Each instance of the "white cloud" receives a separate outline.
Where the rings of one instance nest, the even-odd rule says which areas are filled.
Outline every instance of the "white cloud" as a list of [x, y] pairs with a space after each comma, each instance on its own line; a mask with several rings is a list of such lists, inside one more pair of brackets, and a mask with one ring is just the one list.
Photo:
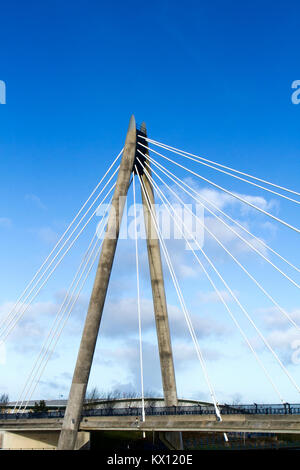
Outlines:
[[56, 243], [59, 237], [57, 233], [50, 227], [43, 227], [37, 230], [38, 237], [45, 243], [48, 244], [52, 244]]
[[[245, 253], [251, 253], [255, 252], [253, 248], [248, 244], [252, 245], [252, 246], [266, 257], [268, 257], [268, 250], [260, 241], [253, 238], [248, 235], [238, 227], [231, 225], [233, 224], [228, 223], [229, 227], [233, 228], [236, 233], [235, 233], [227, 227], [220, 221], [215, 218], [211, 217], [205, 217], [205, 224], [211, 232], [221, 243], [225, 245], [230, 252], [235, 255]], [[209, 242], [209, 243], [219, 247], [219, 243], [206, 231], [205, 240], [205, 244]], [[250, 244], [245, 243], [237, 234], [238, 234]], [[264, 241], [261, 237], [260, 240]]]
[[[237, 196], [243, 199], [248, 202], [248, 203], [258, 207], [263, 210], [269, 212], [274, 209], [277, 211], [279, 206], [278, 205], [277, 201], [273, 200], [268, 201], [264, 198], [260, 196], [251, 196], [243, 194], [235, 193]], [[241, 213], [247, 215], [251, 210], [251, 215], [255, 209], [245, 203], [238, 201], [239, 202], [240, 202], [241, 208]]]
[[[273, 330], [277, 328], [281, 330], [289, 328], [291, 324], [287, 317], [275, 307], [271, 307], [269, 308], [265, 308], [257, 309], [256, 312], [259, 315], [263, 317], [264, 324], [269, 330]], [[300, 309], [295, 309], [290, 312], [287, 312], [290, 317], [294, 322], [300, 326]]]
[[[295, 342], [300, 340], [300, 333], [276, 307], [272, 308], [257, 309], [256, 314], [262, 318], [264, 327], [267, 329], [267, 333], [264, 333], [264, 335], [271, 346], [280, 356], [283, 362], [286, 364], [292, 363], [292, 357], [294, 350], [293, 345]], [[295, 308], [292, 312], [287, 312], [292, 319], [300, 326], [300, 310]], [[257, 350], [265, 349], [266, 347], [262, 341], [258, 338], [257, 338], [252, 341], [252, 343]]]
[[52, 302], [37, 302], [28, 307], [26, 303], [20, 308], [20, 307], [13, 310], [14, 303], [10, 302], [4, 302], [0, 307], [0, 314], [1, 324], [7, 317], [7, 320], [4, 327], [6, 332], [11, 331], [13, 339], [13, 344], [15, 349], [21, 351], [26, 351], [26, 349], [35, 350], [41, 346], [37, 343], [37, 339], [40, 339], [45, 333], [49, 324], [60, 306]]
[[[195, 366], [194, 362], [199, 362], [198, 356], [197, 356], [195, 348], [193, 344], [187, 344], [186, 342], [182, 342], [176, 341], [178, 342], [173, 342], [172, 346], [174, 355], [174, 359], [177, 365], [181, 368], [193, 367]], [[210, 361], [215, 361], [220, 359], [225, 356], [217, 350], [209, 348], [203, 348], [200, 344], [200, 348], [205, 362]]]
[[39, 208], [45, 210], [46, 208], [46, 207], [42, 202], [41, 200], [37, 195], [33, 194], [26, 194], [25, 197], [26, 200], [31, 202]]
[[[114, 381], [112, 388], [121, 390], [125, 389], [127, 390], [131, 389], [136, 391], [140, 390], [140, 374], [139, 351], [139, 345], [138, 340], [131, 340], [130, 343], [123, 341], [123, 343], [111, 348], [98, 348], [95, 356], [95, 360], [98, 365], [110, 368], [116, 367], [121, 364], [124, 370], [126, 370], [125, 381], [119, 380]], [[145, 390], [154, 390], [155, 394], [160, 395], [162, 387], [160, 365], [157, 345], [147, 341], [143, 341], [143, 363]], [[201, 367], [193, 345], [182, 341], [178, 340], [172, 343], [176, 372], [180, 374], [191, 368], [197, 367], [197, 371], [201, 374]], [[202, 352], [206, 362], [217, 361], [224, 355], [213, 349], [203, 348]]]
[[[241, 215], [248, 215], [249, 211], [255, 210], [250, 207], [246, 204], [238, 199], [237, 197], [243, 199], [249, 203], [259, 207], [259, 208], [264, 210], [269, 211], [273, 209], [278, 209], [278, 202], [272, 199], [268, 201], [267, 199], [261, 196], [254, 196], [236, 192], [231, 193], [238, 197], [232, 196], [225, 192], [220, 190], [214, 189], [208, 186], [204, 187], [202, 186], [192, 178], [189, 177], [184, 179], [184, 182], [194, 189], [200, 196], [200, 201], [202, 196], [206, 201], [203, 200], [203, 204], [206, 205], [208, 201], [220, 209], [230, 208], [237, 207]], [[210, 207], [212, 210], [216, 210]]]
[[[130, 340], [130, 342], [123, 341], [122, 343], [110, 348], [104, 347], [97, 348], [94, 361], [100, 366], [105, 367], [110, 369], [121, 366], [124, 374], [123, 375], [124, 378], [119, 377], [113, 381], [112, 388], [122, 390], [126, 387], [128, 389], [140, 390], [140, 374], [139, 351], [139, 344], [137, 340]], [[159, 395], [161, 391], [161, 377], [159, 359], [157, 348], [157, 346], [147, 341], [143, 341], [143, 355], [144, 377], [144, 382], [145, 390], [153, 390]]]
[[[218, 295], [215, 291], [205, 292], [201, 292], [201, 291], [197, 293], [197, 297], [201, 303], [209, 304], [210, 303], [219, 303], [220, 299]], [[219, 291], [226, 303], [231, 302], [232, 302], [233, 299], [229, 292], [224, 290]], [[235, 294], [237, 295], [237, 293], [235, 290]]]
[[293, 342], [294, 341], [300, 338], [300, 333], [294, 330], [296, 329], [293, 328], [289, 328], [285, 330], [276, 330], [272, 332], [268, 335], [268, 339], [271, 345], [281, 350], [288, 349], [290, 349]]
[[[48, 332], [60, 308], [62, 295], [57, 296], [57, 302], [35, 302], [27, 310], [16, 325], [13, 331], [13, 343], [16, 350], [23, 351], [27, 348], [34, 351], [42, 346], [40, 342]], [[100, 329], [100, 336], [108, 339], [119, 338], [135, 341], [138, 335], [138, 319], [136, 298], [126, 298], [106, 302]], [[198, 338], [213, 336], [214, 337], [223, 337], [229, 329], [219, 322], [214, 321], [210, 318], [204, 317], [199, 314], [190, 312], [193, 325]], [[171, 331], [173, 340], [189, 337], [188, 331], [182, 311], [177, 306], [168, 304], [168, 310]], [[83, 320], [87, 311], [88, 301], [85, 297], [80, 297], [77, 308], [72, 315], [72, 320], [67, 325], [64, 335], [71, 337], [75, 332], [80, 334]], [[156, 338], [154, 312], [152, 300], [141, 298], [142, 325], [143, 334], [153, 333]], [[13, 306], [13, 302], [5, 302], [0, 307], [0, 318], [2, 322]], [[80, 322], [80, 330], [78, 327]]]
[[[133, 337], [137, 335], [138, 331], [137, 303], [136, 298], [124, 298], [124, 299], [113, 301], [106, 304], [100, 329], [100, 335], [107, 337]], [[196, 333], [198, 337], [216, 336], [218, 337], [226, 334], [227, 328], [219, 322], [215, 322], [210, 318], [201, 317], [198, 313], [190, 313], [193, 325]], [[172, 337], [177, 338], [186, 337], [188, 331], [182, 311], [176, 306], [168, 304], [168, 308], [169, 318]], [[151, 331], [155, 331], [155, 323], [153, 305], [152, 300], [146, 299], [141, 299], [142, 325], [143, 333], [145, 334]]]
[[[201, 201], [226, 222], [227, 226], [220, 220], [216, 218], [207, 210], [205, 210], [205, 218], [204, 223], [213, 234], [224, 244], [230, 243], [230, 250], [237, 254], [251, 252], [254, 250], [242, 240], [239, 236], [243, 237], [244, 239], [265, 256], [268, 257], [268, 252], [264, 245], [233, 223], [226, 219], [213, 207], [202, 199], [201, 197], [215, 205], [217, 207], [222, 210], [242, 225], [248, 230], [250, 223], [258, 212], [239, 200], [221, 191], [207, 187], [202, 187], [191, 178], [186, 178], [184, 181], [196, 191], [200, 196], [199, 201]], [[276, 201], [272, 200], [269, 201], [263, 197], [234, 193], [238, 196], [266, 211], [270, 210], [278, 207]], [[196, 201], [185, 193], [173, 183], [172, 189], [176, 191], [185, 203], [196, 204]], [[260, 225], [260, 229], [273, 236], [274, 231], [271, 232], [273, 225], [268, 221]], [[169, 201], [178, 203], [178, 201], [172, 193], [167, 194]], [[206, 230], [204, 240], [204, 245], [208, 239], [211, 243], [212, 238]], [[258, 236], [256, 230], [256, 236], [264, 242], [265, 240], [260, 236]]]

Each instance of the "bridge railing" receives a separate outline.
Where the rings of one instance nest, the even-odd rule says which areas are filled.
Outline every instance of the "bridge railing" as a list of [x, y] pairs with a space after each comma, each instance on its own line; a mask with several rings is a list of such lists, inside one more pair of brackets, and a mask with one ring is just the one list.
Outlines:
[[[220, 405], [220, 411], [222, 415], [244, 414], [267, 415], [277, 415], [300, 414], [300, 404], [273, 404], [229, 405]], [[155, 407], [149, 406], [145, 408], [145, 412], [146, 416], [157, 415], [210, 415], [215, 414], [215, 410], [213, 406], [202, 405], [187, 406]], [[105, 408], [83, 409], [82, 414], [83, 417], [101, 416], [133, 416], [138, 417], [142, 416], [142, 407], [128, 407], [124, 408], [110, 407]], [[48, 418], [59, 419], [64, 417], [64, 410], [58, 410], [56, 411], [33, 412], [17, 413], [0, 413], [0, 420], [33, 419], [43, 419]]]

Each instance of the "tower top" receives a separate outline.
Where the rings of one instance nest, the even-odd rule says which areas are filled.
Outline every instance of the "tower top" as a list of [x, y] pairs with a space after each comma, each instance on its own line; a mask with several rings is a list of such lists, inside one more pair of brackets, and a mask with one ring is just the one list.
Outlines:
[[[143, 121], [139, 129], [136, 130], [137, 136], [136, 151], [135, 155], [134, 170], [135, 173], [138, 171], [141, 176], [144, 172], [144, 168], [146, 160], [146, 158], [137, 150], [139, 150], [144, 154], [148, 154], [148, 150], [143, 147], [143, 145], [140, 145], [141, 143], [148, 147], [147, 141], [143, 139], [142, 138], [140, 142], [138, 137], [142, 136], [143, 137], [147, 137], [147, 133], [145, 121], [144, 123]], [[135, 165], [137, 167], [137, 171], [135, 169]]]
[[132, 114], [129, 122], [128, 131], [132, 131], [130, 130], [136, 129], [136, 123], [134, 115]]

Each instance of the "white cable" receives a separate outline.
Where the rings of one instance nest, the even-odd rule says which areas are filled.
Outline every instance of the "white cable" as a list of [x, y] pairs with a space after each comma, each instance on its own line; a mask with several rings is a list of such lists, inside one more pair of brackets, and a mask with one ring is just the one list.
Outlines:
[[[201, 201], [194, 196], [191, 192], [186, 190], [182, 185], [182, 184], [178, 182], [174, 179], [174, 175], [170, 177], [168, 170], [160, 168], [161, 165], [157, 164], [153, 159], [149, 158], [149, 162], [150, 160], [157, 167], [167, 176], [179, 187], [189, 195], [197, 202], [200, 202], [207, 211], [211, 213], [214, 217], [220, 221], [233, 233], [245, 243], [260, 256], [268, 263], [288, 280], [296, 287], [300, 290], [300, 285], [285, 273], [254, 246], [233, 228], [229, 225], [221, 218], [214, 212], [210, 209]], [[197, 194], [198, 197], [204, 200], [210, 204], [208, 200], [200, 195], [192, 188], [186, 183], [182, 183], [192, 191]], [[144, 154], [138, 150], [138, 152], [144, 156]]]
[[36, 382], [34, 389], [33, 389], [29, 398], [25, 405], [24, 410], [26, 409], [31, 398], [38, 384], [47, 364], [49, 361], [54, 351], [58, 341], [67, 322], [78, 299], [80, 294], [91, 271], [99, 253], [101, 249], [103, 241], [101, 241], [101, 243], [91, 264], [90, 265], [89, 269], [83, 281], [79, 291], [70, 309], [62, 327], [56, 339], [56, 341], [52, 349]]
[[137, 302], [138, 318], [139, 340], [139, 349], [140, 363], [141, 385], [142, 411], [142, 421], [145, 422], [145, 410], [144, 389], [144, 384], [143, 363], [143, 359], [142, 336], [141, 312], [140, 299], [140, 293], [139, 270], [139, 262], [138, 249], [137, 226], [136, 201], [135, 178], [133, 174], [133, 195], [134, 203], [135, 235], [135, 242], [136, 264], [137, 290]]
[[[52, 338], [46, 350], [38, 368], [34, 376], [31, 381], [29, 389], [32, 387], [34, 379], [38, 372], [41, 367], [45, 357], [48, 353], [48, 357], [42, 370], [44, 370], [54, 350], [58, 340], [65, 325], [77, 300], [84, 285], [88, 275], [100, 251], [103, 242], [101, 239], [101, 237], [105, 228], [105, 213], [100, 224], [104, 222], [95, 244], [90, 254], [87, 259], [83, 268], [80, 276], [77, 281], [72, 293], [69, 297], [69, 301], [65, 307], [60, 319], [59, 323], [56, 328], [56, 329], [52, 335]], [[97, 248], [96, 254], [92, 262], [85, 278], [75, 299], [68, 312], [67, 310], [72, 300], [73, 300], [80, 281], [81, 280], [96, 249]], [[65, 315], [65, 321], [59, 333], [57, 333], [59, 327], [63, 320]], [[56, 335], [56, 340], [55, 344], [49, 354], [51, 344], [55, 338]], [[96, 248], [99, 242], [100, 240], [100, 247]], [[39, 377], [40, 378], [43, 372], [42, 372]], [[98, 230], [95, 235], [97, 236]], [[32, 396], [33, 391], [30, 395]], [[20, 407], [21, 409], [22, 403]]]
[[115, 186], [116, 183], [114, 183], [106, 195], [85, 224], [62, 256], [51, 271], [38, 290], [30, 300], [30, 303], [26, 305], [26, 307], [24, 311], [20, 314], [18, 319], [17, 319], [13, 325], [6, 334], [3, 340], [3, 342], [15, 327], [18, 322], [22, 317], [29, 307], [32, 302], [49, 279], [58, 266], [71, 248], [74, 244], [81, 234], [93, 217], [112, 190]]
[[112, 190], [114, 188], [115, 184], [113, 184], [109, 191], [96, 209], [85, 224], [72, 242], [56, 264], [42, 284], [26, 306], [25, 310], [19, 315], [19, 317], [8, 331], [5, 336], [3, 340], [3, 342], [15, 327], [19, 320], [20, 320], [27, 310], [32, 302], [49, 279], [58, 266], [74, 244], [81, 234], [93, 217], [100, 207]]
[[171, 276], [185, 319], [195, 347], [196, 351], [206, 382], [208, 386], [211, 397], [214, 405], [216, 415], [221, 422], [222, 420], [221, 414], [217, 402], [214, 390], [207, 373], [206, 367], [202, 353], [200, 349], [198, 341], [192, 324], [191, 319], [184, 300], [173, 266], [167, 249], [164, 241], [162, 237], [161, 232], [155, 217], [152, 210], [149, 198], [149, 195], [139, 175], [137, 168], [135, 166], [140, 182], [142, 190], [144, 194], [151, 217], [156, 229], [164, 254]]
[[[232, 296], [238, 304], [248, 319], [267, 347], [273, 355], [276, 360], [291, 382], [300, 394], [300, 389], [297, 384], [293, 378], [289, 373], [267, 340], [260, 331], [257, 327], [249, 314], [240, 302], [225, 280], [223, 278], [217, 269], [206, 254], [200, 245], [196, 240], [196, 244], [219, 277]], [[166, 187], [173, 193], [174, 193], [178, 200], [183, 204], [183, 202], [176, 194], [167, 184], [167, 183], [163, 181]], [[222, 245], [220, 241], [215, 237], [218, 242], [224, 249], [229, 254], [228, 250]], [[203, 225], [199, 219], [194, 215], [191, 210], [191, 214]], [[207, 227], [204, 228], [209, 231]], [[155, 171], [152, 169], [153, 173]]]
[[[97, 238], [89, 256], [88, 254], [93, 243], [98, 234], [98, 230], [94, 235], [92, 239], [76, 273], [65, 297], [58, 312], [54, 321], [51, 329], [48, 335], [32, 369], [25, 383], [25, 385], [20, 396], [22, 397], [25, 393], [25, 390], [30, 389], [36, 376], [38, 372], [41, 367], [45, 357], [48, 354], [51, 344], [55, 338], [60, 324], [73, 298], [79, 283], [90, 260], [93, 255], [98, 243]], [[105, 228], [105, 213], [100, 223], [100, 224], [104, 222], [100, 233], [98, 236], [99, 240]], [[42, 354], [45, 348], [44, 356], [41, 359], [38, 367], [32, 378], [32, 375]], [[74, 288], [73, 286], [84, 263], [85, 264]], [[15, 406], [14, 411], [18, 407], [18, 403], [22, 400], [19, 398]], [[46, 346], [48, 340], [52, 335], [52, 337], [47, 347]], [[18, 409], [20, 410], [23, 404], [24, 398]], [[60, 318], [57, 325], [56, 324], [60, 315]], [[56, 329], [54, 331], [55, 325], [56, 325]], [[72, 288], [73, 288], [73, 292], [71, 293]], [[68, 303], [65, 305], [66, 301]]]
[[[237, 259], [224, 245], [214, 234], [214, 233], [210, 231], [208, 227], [187, 207], [187, 209], [192, 216], [195, 217], [202, 227], [204, 229], [212, 236], [215, 240], [238, 265], [266, 296], [278, 309], [289, 321], [296, 329], [300, 331], [300, 327], [282, 307], [278, 303], [263, 287], [256, 279], [254, 276], [249, 273], [249, 272]], [[154, 169], [152, 169], [153, 173], [158, 177], [183, 205], [184, 203], [182, 200], [170, 187], [165, 181], [161, 179], [161, 178]]]
[[297, 204], [300, 204], [300, 201], [294, 199], [282, 194], [265, 187], [253, 182], [236, 175], [233, 174], [204, 162], [204, 161], [198, 159], [202, 157], [199, 157], [195, 158], [188, 155], [175, 150], [172, 150], [162, 144], [153, 144], [158, 146], [159, 147], [174, 153], [190, 160], [198, 163], [213, 169], [217, 171], [230, 176], [241, 181], [242, 181], [259, 188], [276, 195], [288, 200]]
[[[0, 338], [3, 333], [9, 326], [20, 311], [20, 309], [24, 306], [26, 301], [38, 285], [42, 278], [43, 278], [54, 262], [74, 233], [80, 225], [82, 221], [89, 212], [91, 208], [99, 198], [118, 170], [120, 168], [118, 167], [111, 176], [89, 208], [80, 220], [76, 226], [60, 248], [59, 250], [51, 261], [38, 280], [34, 285], [23, 301], [23, 304], [12, 317], [5, 328], [3, 330], [0, 335]], [[97, 208], [92, 215], [92, 216], [87, 223], [89, 222], [104, 201], [103, 199], [101, 203]], [[32, 299], [26, 307], [26, 311], [27, 309], [32, 301]], [[47, 280], [50, 279], [48, 275]], [[85, 224], [84, 227], [85, 228], [87, 224]], [[109, 193], [105, 196], [107, 197]], [[77, 236], [75, 240], [79, 237]], [[42, 286], [45, 284], [43, 282]], [[79, 234], [83, 232], [81, 231]], [[111, 189], [112, 190], [113, 186]]]
[[[295, 270], [300, 273], [300, 269], [294, 265], [266, 243], [263, 240], [256, 236], [250, 231], [237, 221], [229, 216], [228, 214], [223, 211], [216, 205], [210, 200], [201, 195], [194, 189], [185, 182], [183, 181], [161, 164], [155, 160], [149, 157], [149, 161], [155, 165], [159, 169], [164, 173], [165, 172], [168, 177], [180, 187], [188, 194], [190, 194], [181, 185], [185, 186], [195, 194], [199, 198], [207, 203], [213, 207], [224, 216], [252, 237], [270, 251]], [[206, 207], [208, 211], [215, 215], [215, 214]], [[191, 196], [196, 200], [195, 196]]]
[[[119, 166], [117, 168], [111, 176], [98, 195], [78, 223], [71, 233], [60, 248], [48, 266], [44, 271], [25, 298], [17, 311], [12, 317], [3, 331], [6, 330], [13, 320], [14, 317], [17, 316], [21, 308], [25, 306], [25, 302], [30, 296], [52, 265], [67, 243], [80, 225], [83, 220], [90, 211], [92, 207], [99, 198], [118, 170]], [[103, 200], [93, 214], [94, 215], [103, 202]], [[90, 218], [88, 222], [91, 220]], [[3, 332], [0, 335], [3, 334]]]
[[[36, 382], [34, 389], [31, 392], [31, 394], [24, 408], [26, 408], [35, 389], [40, 380], [42, 374], [53, 353], [57, 343], [62, 331], [63, 330], [67, 320], [68, 319], [79, 296], [78, 293], [76, 297], [68, 312], [67, 309], [74, 297], [74, 292], [70, 298], [65, 308], [61, 319], [46, 350], [38, 368], [31, 380], [28, 389], [27, 394], [34, 384], [34, 380], [38, 373], [41, 371], [40, 375]], [[75, 287], [77, 288], [86, 268], [87, 264], [94, 252], [99, 242], [98, 239], [91, 254], [77, 283]], [[58, 333], [58, 329], [62, 322], [65, 317], [65, 322]], [[25, 400], [23, 400], [19, 407], [18, 412], [20, 411]], [[55, 339], [55, 342], [51, 350], [50, 349], [51, 344]], [[96, 257], [98, 253], [98, 248], [96, 255]], [[82, 289], [78, 292], [80, 293]], [[44, 365], [42, 364], [44, 360]]]
[[[219, 298], [225, 307], [234, 323], [256, 359], [263, 371], [275, 392], [278, 396], [281, 402], [284, 403], [286, 402], [282, 397], [280, 393], [272, 379], [267, 370], [254, 349], [251, 344], [236, 318], [230, 309], [228, 305], [223, 296], [216, 286], [214, 282], [206, 269], [196, 253], [189, 241], [184, 234], [185, 229], [188, 233], [195, 243], [196, 241], [195, 237], [191, 233], [183, 222], [157, 184], [144, 167], [144, 171], [149, 179], [151, 178], [152, 183], [156, 190], [165, 207], [182, 234], [186, 242], [209, 281]], [[183, 226], [184, 230], [180, 227], [182, 226], [176, 221], [174, 216], [176, 216]], [[173, 214], [171, 214], [169, 207], [173, 210]]]
[[[249, 206], [255, 209], [280, 223], [285, 226], [293, 230], [298, 233], [300, 233], [300, 229], [297, 228], [268, 212], [246, 200], [241, 197], [237, 194], [230, 191], [217, 184], [206, 178], [191, 170], [169, 158], [154, 150], [150, 149], [153, 152], [165, 159], [182, 168], [183, 169], [214, 186]], [[149, 150], [149, 148], [140, 143], [139, 145], [143, 146]]]
[[17, 400], [14, 408], [13, 413], [15, 412], [17, 407], [19, 407], [19, 403], [21, 402], [20, 407], [22, 406], [24, 399], [21, 403], [22, 397], [28, 387], [29, 381], [36, 367], [43, 352], [46, 348], [47, 343], [49, 339], [52, 334], [58, 320], [60, 316], [64, 306], [69, 298], [74, 284], [86, 259], [97, 234], [95, 233], [83, 257], [74, 277], [70, 286], [58, 311], [55, 318], [51, 328], [44, 342], [40, 352], [35, 362], [31, 371], [28, 376], [24, 386]]
[[163, 144], [152, 139], [147, 138], [141, 135], [137, 136], [140, 137], [146, 140], [155, 145], [163, 147], [170, 151], [178, 151], [191, 156], [213, 164], [222, 168], [224, 168], [234, 172], [261, 182], [277, 188], [291, 193], [300, 196], [300, 193], [296, 191], [292, 190], [265, 180], [246, 173], [232, 168], [213, 161], [206, 159], [206, 158], [195, 155], [168, 145], [167, 144]]
[[89, 197], [83, 205], [72, 221], [67, 228], [54, 247], [48, 256], [42, 264], [30, 282], [29, 282], [24, 290], [15, 303], [13, 307], [3, 320], [1, 320], [1, 324], [5, 324], [5, 323], [20, 302], [22, 298], [25, 294], [49, 259], [72, 226], [77, 219], [80, 214], [86, 206], [105, 178], [121, 155], [123, 151], [123, 148], [110, 166], [102, 178], [92, 192]]

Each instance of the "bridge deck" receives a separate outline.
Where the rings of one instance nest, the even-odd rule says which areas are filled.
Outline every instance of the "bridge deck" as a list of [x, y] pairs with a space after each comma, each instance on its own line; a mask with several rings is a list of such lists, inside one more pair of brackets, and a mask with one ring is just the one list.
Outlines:
[[[177, 415], [147, 416], [144, 423], [133, 416], [106, 416], [84, 417], [80, 424], [80, 431], [115, 430], [168, 431], [189, 431], [238, 432], [263, 432], [286, 433], [300, 433], [300, 415], [240, 415], [225, 415], [222, 422], [216, 420], [215, 416], [211, 415]], [[28, 431], [60, 431], [62, 424], [62, 418], [56, 419], [45, 419], [32, 419], [0, 420], [0, 430], [13, 432]]]

